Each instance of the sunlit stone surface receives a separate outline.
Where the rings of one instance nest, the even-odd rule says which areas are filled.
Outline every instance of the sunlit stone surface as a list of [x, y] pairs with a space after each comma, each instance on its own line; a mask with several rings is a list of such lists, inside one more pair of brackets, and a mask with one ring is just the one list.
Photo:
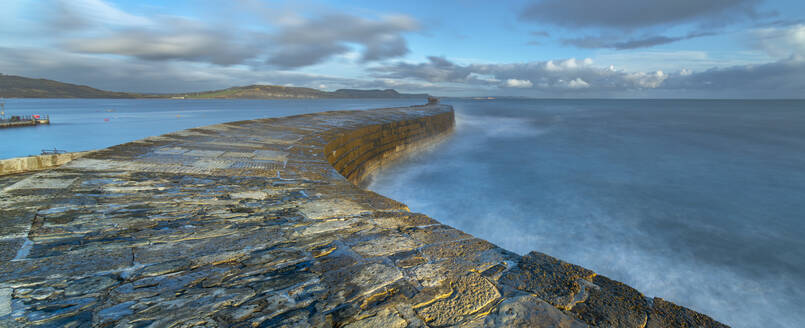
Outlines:
[[632, 288], [540, 253], [519, 256], [408, 210], [405, 205], [357, 187], [372, 170], [405, 151], [448, 133], [453, 127], [453, 109], [442, 104], [415, 107], [352, 112], [334, 112], [222, 124], [153, 137], [99, 151], [54, 170], [2, 179], [0, 198], [0, 326], [106, 327], [267, 326], [423, 327], [427, 326], [616, 327], [722, 326], [707, 317], [659, 299], [648, 299]]

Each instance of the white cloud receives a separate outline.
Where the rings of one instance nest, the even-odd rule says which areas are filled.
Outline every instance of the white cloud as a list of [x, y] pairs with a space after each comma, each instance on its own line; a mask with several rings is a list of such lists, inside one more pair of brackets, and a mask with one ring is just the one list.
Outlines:
[[554, 63], [552, 60], [550, 60], [545, 63], [545, 69], [548, 71], [560, 71], [561, 69], [560, 67], [555, 64]]
[[563, 60], [556, 61], [550, 60], [545, 63], [545, 70], [556, 72], [566, 70], [572, 70], [577, 69], [583, 66], [587, 66], [592, 65], [593, 61], [591, 58], [586, 58], [580, 63], [574, 58], [571, 58]]
[[653, 73], [631, 73], [626, 75], [626, 78], [633, 81], [634, 85], [644, 88], [657, 88], [670, 76], [659, 70]]
[[528, 88], [533, 86], [533, 83], [529, 80], [509, 79], [507, 79], [505, 83], [506, 87], [519, 88]]
[[588, 88], [590, 87], [590, 84], [580, 78], [576, 78], [576, 79], [570, 81], [567, 85], [568, 87], [573, 89]]
[[761, 49], [771, 56], [779, 58], [795, 55], [805, 56], [805, 24], [799, 24], [782, 28], [764, 28], [755, 30], [751, 34], [755, 46]]

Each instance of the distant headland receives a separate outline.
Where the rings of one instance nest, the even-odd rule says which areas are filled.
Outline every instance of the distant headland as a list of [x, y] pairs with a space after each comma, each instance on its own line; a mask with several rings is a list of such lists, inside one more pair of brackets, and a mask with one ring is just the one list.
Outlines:
[[278, 86], [274, 85], [254, 85], [233, 87], [219, 90], [183, 93], [160, 94], [156, 93], [133, 93], [106, 91], [83, 85], [79, 85], [44, 79], [37, 79], [11, 75], [0, 74], [0, 97], [5, 98], [156, 98], [179, 99], [323, 99], [346, 98], [428, 98], [429, 94], [412, 94], [400, 93], [393, 89], [376, 89], [370, 90], [348, 89], [341, 89], [334, 91], [325, 91], [311, 88]]

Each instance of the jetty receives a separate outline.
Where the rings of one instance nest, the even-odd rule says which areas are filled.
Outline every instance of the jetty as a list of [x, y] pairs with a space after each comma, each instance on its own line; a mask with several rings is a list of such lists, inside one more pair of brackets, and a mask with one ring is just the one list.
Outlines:
[[86, 154], [60, 166], [3, 182], [0, 201], [0, 324], [5, 327], [461, 327], [726, 327], [707, 316], [658, 298], [647, 297], [627, 285], [537, 251], [521, 256], [410, 210], [404, 204], [361, 188], [372, 172], [406, 153], [447, 137], [454, 127], [453, 107], [433, 102], [422, 106], [356, 111], [340, 111], [226, 123], [184, 130], [123, 144]]
[[42, 116], [38, 115], [26, 115], [22, 116], [11, 116], [7, 118], [0, 119], [0, 128], [22, 127], [27, 126], [46, 125], [50, 124], [49, 115]]
[[15, 115], [9, 116], [7, 119], [5, 111], [5, 103], [1, 97], [0, 100], [0, 128], [20, 127], [27, 126], [34, 126], [42, 124], [50, 124], [49, 115], [43, 116], [34, 114], [32, 115], [25, 115], [21, 116]]

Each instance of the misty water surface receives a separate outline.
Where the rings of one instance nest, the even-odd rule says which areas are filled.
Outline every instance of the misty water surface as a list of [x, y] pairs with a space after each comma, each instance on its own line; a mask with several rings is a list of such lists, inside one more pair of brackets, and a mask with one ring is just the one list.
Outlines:
[[601, 100], [454, 100], [443, 101], [455, 105], [458, 126], [449, 140], [378, 173], [369, 189], [403, 202], [414, 211], [425, 213], [444, 223], [521, 254], [536, 250], [588, 268], [632, 286], [649, 296], [657, 296], [697, 310], [736, 327], [801, 327], [805, 319], [805, 106], [805, 101]]

